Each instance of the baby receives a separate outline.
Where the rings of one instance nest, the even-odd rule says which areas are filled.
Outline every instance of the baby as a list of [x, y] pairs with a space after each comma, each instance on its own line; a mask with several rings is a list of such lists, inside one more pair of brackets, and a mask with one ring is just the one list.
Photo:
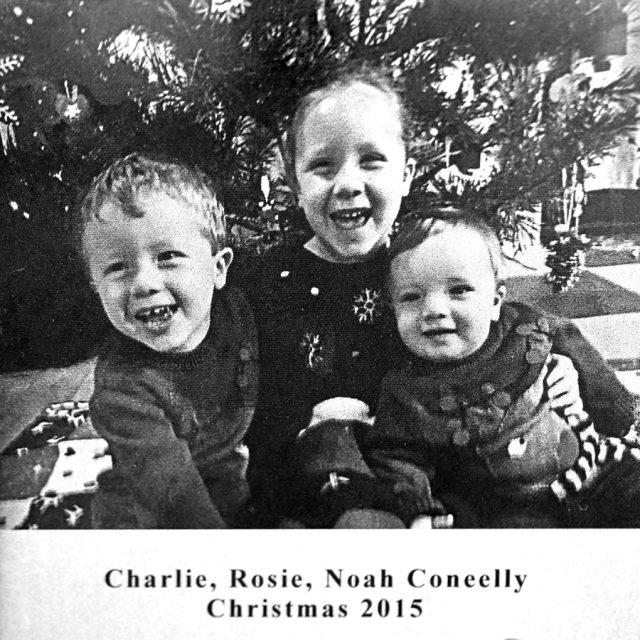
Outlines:
[[[362, 432], [361, 449], [367, 464], [396, 496], [394, 512], [409, 526], [420, 516], [452, 512], [457, 527], [604, 526], [638, 526], [640, 522], [640, 466], [636, 449], [624, 446], [617, 456], [607, 456], [608, 444], [621, 441], [605, 440], [599, 435], [626, 437], [634, 421], [634, 401], [612, 371], [572, 323], [521, 304], [504, 302], [505, 290], [500, 278], [501, 250], [495, 234], [483, 220], [460, 211], [444, 211], [406, 226], [391, 245], [388, 290], [401, 340], [406, 350], [406, 365], [388, 373], [383, 382], [375, 424]], [[550, 406], [545, 386], [546, 364], [552, 352], [570, 357], [578, 371], [582, 401], [594, 424], [584, 420], [574, 428]]]
[[91, 280], [114, 331], [99, 356], [95, 374], [95, 390], [90, 402], [91, 419], [98, 433], [108, 441], [114, 469], [100, 477], [100, 490], [92, 506], [94, 525], [99, 528], [214, 528], [234, 525], [249, 492], [246, 480], [247, 453], [242, 441], [253, 414], [257, 387], [256, 335], [251, 312], [242, 294], [224, 285], [233, 252], [226, 246], [223, 210], [209, 182], [201, 172], [178, 163], [161, 161], [133, 154], [115, 162], [94, 181], [81, 206], [80, 239], [82, 254]]

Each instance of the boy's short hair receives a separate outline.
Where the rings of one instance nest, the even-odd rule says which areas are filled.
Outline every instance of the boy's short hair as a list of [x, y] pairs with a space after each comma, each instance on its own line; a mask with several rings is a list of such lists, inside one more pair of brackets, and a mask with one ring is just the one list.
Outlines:
[[333, 69], [323, 77], [304, 93], [299, 100], [286, 132], [283, 153], [283, 158], [286, 174], [290, 185], [295, 186], [295, 166], [296, 140], [309, 110], [318, 102], [334, 92], [359, 84], [378, 90], [388, 98], [397, 108], [399, 121], [401, 128], [401, 136], [408, 154], [408, 149], [413, 137], [413, 122], [397, 84], [392, 77], [391, 71], [380, 65], [374, 66], [368, 62], [355, 60]]
[[120, 206], [124, 215], [136, 218], [145, 215], [137, 205], [137, 200], [141, 192], [147, 190], [159, 191], [171, 197], [182, 200], [192, 208], [202, 221], [204, 234], [210, 241], [214, 255], [226, 245], [227, 239], [223, 206], [211, 181], [204, 172], [194, 167], [178, 162], [149, 156], [138, 153], [133, 153], [114, 162], [93, 180], [80, 206], [77, 234], [78, 246], [82, 249], [82, 240], [85, 228], [91, 220], [100, 220], [100, 212], [105, 202], [112, 202]]
[[390, 261], [402, 253], [415, 248], [428, 238], [442, 233], [448, 229], [459, 227], [467, 228], [478, 233], [487, 247], [496, 285], [502, 284], [503, 270], [503, 253], [496, 232], [485, 219], [475, 213], [452, 207], [433, 208], [423, 213], [414, 213], [407, 218], [405, 222], [401, 223], [398, 231], [392, 238], [389, 250], [389, 257]]

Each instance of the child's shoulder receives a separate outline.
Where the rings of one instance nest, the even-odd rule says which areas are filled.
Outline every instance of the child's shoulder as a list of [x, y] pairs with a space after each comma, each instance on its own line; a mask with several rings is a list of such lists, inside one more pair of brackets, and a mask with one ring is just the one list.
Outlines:
[[267, 250], [261, 257], [261, 271], [264, 276], [269, 279], [286, 279], [294, 272], [298, 274], [309, 270], [313, 267], [317, 268], [317, 264], [319, 261], [315, 259], [314, 255], [307, 251], [302, 244], [295, 244], [287, 243], [274, 246]]
[[514, 326], [533, 325], [536, 329], [553, 336], [560, 330], [573, 325], [570, 320], [547, 311], [521, 302], [513, 301], [503, 303], [501, 311], [501, 319], [505, 324]]
[[251, 307], [247, 296], [243, 289], [233, 284], [229, 284], [222, 289], [215, 292], [214, 297], [214, 305], [212, 311], [215, 314], [219, 307], [224, 307], [226, 311], [225, 318], [227, 323], [240, 330], [252, 330], [254, 322]]
[[227, 352], [235, 353], [238, 360], [240, 369], [253, 371], [257, 360], [258, 348], [257, 328], [252, 307], [245, 293], [235, 286], [227, 285], [222, 290], [217, 292], [219, 307], [211, 312], [216, 315], [223, 308], [223, 317], [212, 318], [212, 322], [217, 323], [216, 330], [218, 336], [215, 348], [217, 354]]
[[513, 329], [523, 337], [536, 337], [541, 338], [546, 336], [551, 342], [553, 352], [569, 356], [574, 359], [588, 344], [579, 328], [571, 319], [519, 302], [504, 303], [501, 313], [501, 317], [506, 329]]
[[255, 300], [265, 288], [269, 288], [276, 282], [284, 278], [283, 273], [287, 275], [293, 270], [297, 271], [302, 259], [302, 247], [286, 245], [277, 245], [270, 248], [260, 255], [247, 250], [234, 251], [234, 259], [228, 274], [228, 284], [244, 292], [251, 302], [255, 305]]
[[92, 406], [97, 402], [101, 402], [111, 405], [119, 405], [130, 406], [132, 402], [138, 404], [156, 404], [159, 397], [166, 395], [168, 386], [165, 378], [159, 370], [148, 365], [143, 358], [137, 357], [134, 341], [122, 340], [119, 336], [113, 335], [106, 343], [98, 356], [94, 374], [94, 385], [91, 402]]

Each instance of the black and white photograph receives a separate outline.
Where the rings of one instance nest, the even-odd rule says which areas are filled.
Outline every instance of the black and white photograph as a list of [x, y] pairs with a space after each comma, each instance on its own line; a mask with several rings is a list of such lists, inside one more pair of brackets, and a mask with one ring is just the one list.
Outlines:
[[0, 0], [0, 635], [7, 638], [188, 639], [384, 637], [501, 640], [638, 640], [640, 633], [640, 0]]

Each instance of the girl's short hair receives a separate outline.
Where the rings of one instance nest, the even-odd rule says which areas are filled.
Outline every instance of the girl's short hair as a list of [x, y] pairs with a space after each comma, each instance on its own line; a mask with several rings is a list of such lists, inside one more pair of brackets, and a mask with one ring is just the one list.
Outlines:
[[475, 231], [483, 240], [488, 250], [491, 266], [494, 274], [496, 285], [502, 284], [503, 272], [503, 253], [496, 232], [485, 219], [476, 213], [453, 207], [443, 207], [428, 210], [424, 212], [413, 212], [407, 216], [392, 239], [389, 249], [389, 257], [390, 261], [402, 253], [415, 248], [424, 242], [427, 238], [438, 235], [451, 228], [460, 227]]
[[144, 190], [159, 191], [171, 197], [185, 202], [201, 220], [204, 234], [209, 238], [214, 254], [226, 245], [226, 233], [224, 211], [222, 204], [210, 179], [200, 169], [178, 162], [135, 153], [115, 161], [97, 177], [93, 181], [82, 201], [79, 211], [77, 230], [77, 240], [81, 249], [84, 231], [90, 220], [100, 220], [100, 212], [105, 202], [112, 202], [119, 206], [124, 215], [132, 217], [142, 217], [145, 213], [138, 207], [138, 200]]
[[305, 92], [299, 100], [285, 135], [283, 157], [286, 174], [290, 183], [295, 187], [295, 165], [296, 141], [306, 116], [311, 108], [332, 93], [359, 84], [374, 88], [384, 94], [397, 109], [398, 117], [401, 129], [401, 137], [407, 150], [412, 137], [412, 120], [399, 89], [394, 81], [390, 70], [380, 66], [374, 66], [367, 62], [359, 61], [352, 61], [331, 71], [318, 83]]

